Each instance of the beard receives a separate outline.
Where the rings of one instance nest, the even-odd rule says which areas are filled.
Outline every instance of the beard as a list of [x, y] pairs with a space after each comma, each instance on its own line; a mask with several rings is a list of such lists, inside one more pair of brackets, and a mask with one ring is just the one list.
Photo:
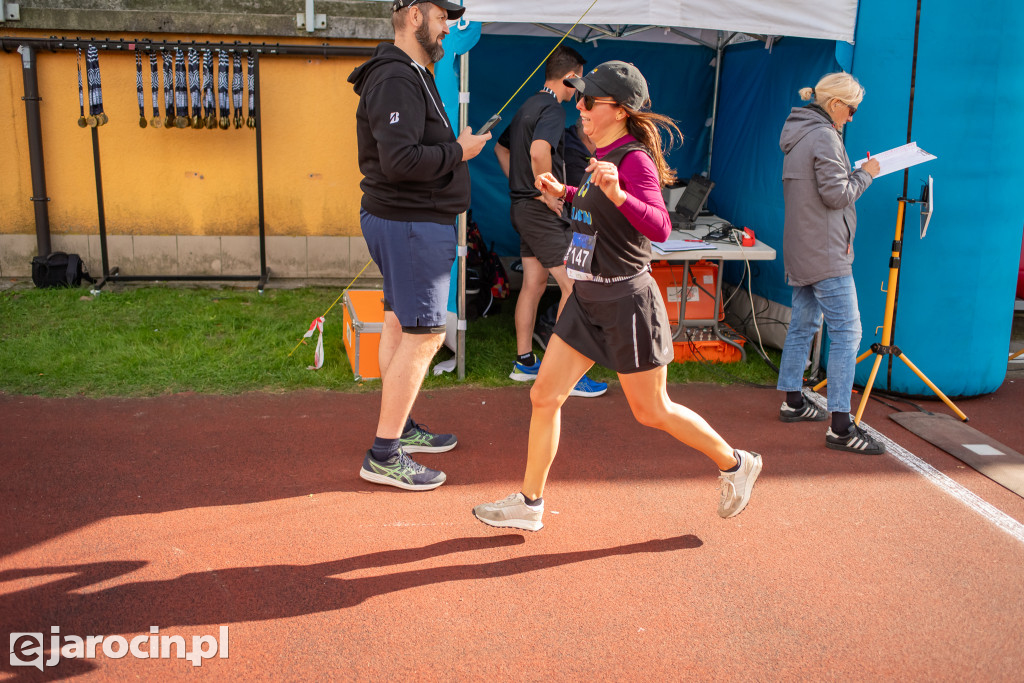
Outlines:
[[426, 52], [431, 63], [437, 63], [443, 57], [445, 52], [443, 46], [436, 42], [436, 36], [431, 41], [430, 28], [426, 21], [415, 31], [415, 36], [418, 43]]

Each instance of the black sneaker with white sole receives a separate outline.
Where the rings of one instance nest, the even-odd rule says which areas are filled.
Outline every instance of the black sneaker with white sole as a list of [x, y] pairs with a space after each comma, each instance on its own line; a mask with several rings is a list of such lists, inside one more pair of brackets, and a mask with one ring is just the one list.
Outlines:
[[855, 424], [851, 424], [850, 429], [845, 435], [837, 435], [829, 428], [826, 433], [826, 446], [833, 449], [873, 455], [885, 453], [885, 447], [869, 435], [864, 432]]
[[823, 410], [809, 400], [804, 400], [803, 405], [798, 408], [791, 408], [785, 400], [780, 407], [779, 417], [780, 421], [789, 423], [803, 421], [825, 421], [829, 417], [827, 412]]

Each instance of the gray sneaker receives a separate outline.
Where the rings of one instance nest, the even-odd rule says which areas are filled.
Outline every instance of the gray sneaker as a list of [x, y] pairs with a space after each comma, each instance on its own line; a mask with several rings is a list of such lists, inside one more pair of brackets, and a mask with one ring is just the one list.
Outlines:
[[498, 527], [509, 527], [532, 531], [537, 531], [542, 528], [543, 502], [537, 506], [526, 505], [525, 498], [522, 493], [515, 493], [502, 500], [492, 503], [481, 504], [473, 508], [473, 514], [481, 521], [491, 526]]
[[371, 451], [367, 451], [360, 472], [360, 478], [373, 483], [395, 486], [406, 490], [421, 491], [435, 489], [446, 481], [446, 476], [443, 472], [430, 469], [415, 462], [400, 448], [397, 453], [385, 461], [379, 461], [372, 457]]
[[718, 513], [722, 518], [729, 518], [738, 514], [744, 509], [748, 502], [754, 484], [762, 468], [762, 460], [759, 454], [747, 451], [737, 450], [736, 452], [740, 458], [740, 468], [734, 472], [720, 472], [721, 498]]

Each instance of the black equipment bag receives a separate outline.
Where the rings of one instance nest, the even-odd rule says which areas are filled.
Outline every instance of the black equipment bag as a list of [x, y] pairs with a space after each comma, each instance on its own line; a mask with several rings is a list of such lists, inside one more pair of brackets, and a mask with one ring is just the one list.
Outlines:
[[90, 276], [83, 266], [81, 258], [76, 254], [70, 254], [63, 252], [53, 252], [45, 257], [35, 256], [32, 260], [32, 278], [35, 285], [40, 288], [67, 287], [79, 287], [83, 279], [93, 284], [96, 280]]

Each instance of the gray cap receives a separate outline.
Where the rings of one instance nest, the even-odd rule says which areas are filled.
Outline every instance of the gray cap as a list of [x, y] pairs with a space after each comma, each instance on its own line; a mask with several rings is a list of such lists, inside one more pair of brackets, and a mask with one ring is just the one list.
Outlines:
[[649, 103], [649, 98], [647, 82], [638, 69], [631, 64], [620, 61], [610, 61], [601, 64], [581, 78], [565, 78], [563, 83], [574, 88], [580, 93], [590, 96], [601, 97], [611, 97], [618, 103], [634, 110], [640, 110]]
[[453, 20], [459, 19], [464, 13], [466, 8], [462, 5], [444, 0], [392, 0], [392, 11], [395, 12], [422, 2], [428, 2], [446, 10], [448, 14], [448, 19]]

